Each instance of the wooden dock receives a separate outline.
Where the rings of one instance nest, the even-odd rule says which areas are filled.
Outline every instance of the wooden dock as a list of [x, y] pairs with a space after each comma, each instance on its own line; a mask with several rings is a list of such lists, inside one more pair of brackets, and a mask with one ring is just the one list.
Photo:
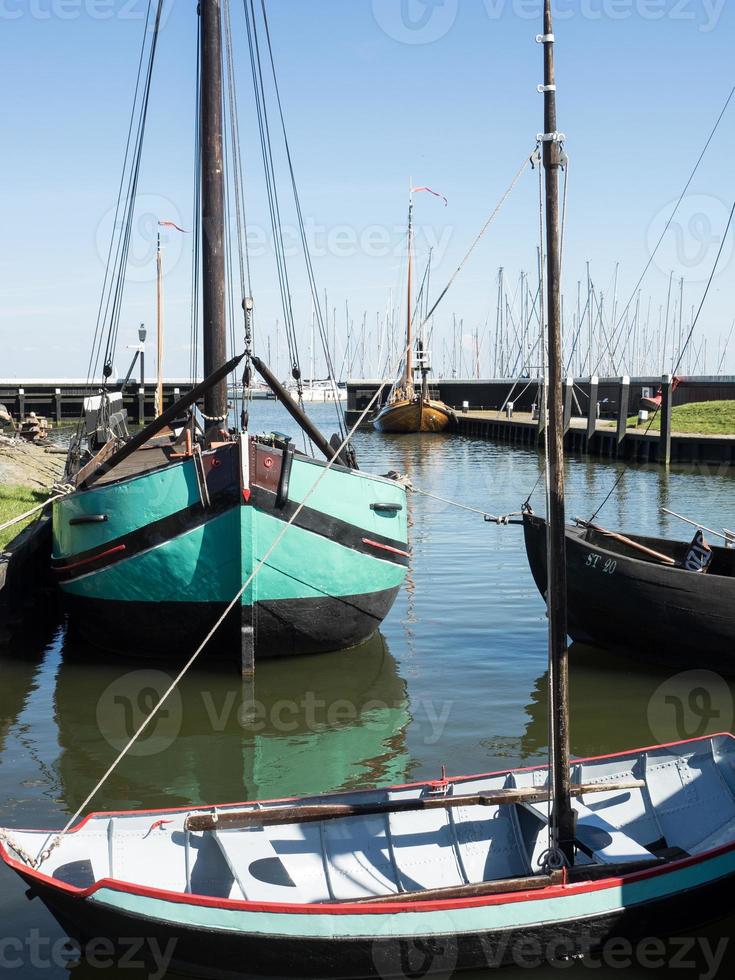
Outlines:
[[[81, 415], [85, 397], [96, 394], [102, 386], [101, 382], [88, 383], [83, 380], [66, 379], [57, 381], [41, 379], [22, 381], [0, 379], [0, 404], [4, 404], [16, 421], [33, 412], [57, 424], [78, 419]], [[155, 419], [155, 382], [147, 382], [142, 386], [133, 379], [124, 392], [123, 402], [131, 422], [140, 424]], [[163, 387], [163, 401], [165, 409], [192, 389], [191, 381], [175, 380], [166, 380]], [[110, 385], [110, 390], [120, 390], [120, 380]]]
[[[565, 444], [567, 451], [607, 459], [618, 459], [667, 465], [671, 463], [735, 465], [735, 435], [714, 435], [673, 432], [671, 426], [673, 406], [717, 400], [735, 400], [735, 377], [683, 378], [676, 387], [669, 375], [658, 378], [608, 378], [566, 379], [564, 386]], [[452, 408], [452, 431], [460, 435], [538, 448], [543, 445], [543, 425], [536, 406], [543, 401], [542, 381], [524, 378], [483, 381], [439, 381], [433, 384], [439, 398]], [[374, 380], [348, 382], [347, 424], [355, 423], [382, 383]], [[650, 418], [636, 426], [629, 425], [629, 417], [636, 417], [641, 398], [655, 393], [661, 386], [662, 404], [659, 412], [660, 430], [648, 429]], [[370, 415], [363, 423], [367, 428], [372, 424]]]
[[[645, 463], [665, 462], [666, 449], [665, 442], [658, 431], [646, 432], [646, 422], [638, 428], [627, 428], [621, 439], [615, 421], [596, 420], [591, 430], [586, 419], [570, 418], [565, 435], [565, 447], [570, 452], [612, 459], [621, 459]], [[453, 412], [453, 431], [460, 435], [537, 448], [543, 444], [543, 429], [530, 413], [516, 413], [509, 419], [492, 411]], [[671, 432], [669, 462], [735, 465], [735, 435], [702, 435]]]

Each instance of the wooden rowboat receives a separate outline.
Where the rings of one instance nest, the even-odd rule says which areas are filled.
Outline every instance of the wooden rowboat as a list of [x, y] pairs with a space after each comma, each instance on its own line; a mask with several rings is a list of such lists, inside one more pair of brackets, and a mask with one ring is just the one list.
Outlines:
[[451, 410], [442, 402], [418, 396], [411, 399], [402, 399], [385, 405], [374, 419], [374, 427], [384, 433], [401, 433], [442, 432], [448, 427], [451, 417]]
[[[653, 661], [690, 666], [695, 656], [697, 666], [735, 674], [735, 549], [711, 546], [712, 561], [706, 574], [685, 570], [683, 563], [690, 546], [687, 542], [631, 534], [619, 535], [594, 527], [566, 527], [568, 632], [575, 641], [635, 652]], [[523, 519], [526, 550], [533, 577], [542, 595], [546, 595], [547, 569], [546, 520], [527, 512]]]
[[438, 963], [424, 965], [446, 971], [511, 963], [519, 943], [539, 945], [541, 959], [554, 961], [597, 949], [610, 939], [668, 935], [704, 923], [731, 906], [735, 878], [735, 738], [719, 736], [572, 763], [572, 793], [577, 822], [575, 867], [554, 873], [540, 866], [548, 846], [548, 769], [538, 768], [297, 800], [182, 810], [91, 814], [63, 837], [37, 870], [29, 859], [55, 840], [47, 831], [1, 831], [0, 854], [81, 945], [98, 935], [108, 937], [120, 948], [128, 935], [175, 940], [172, 969], [205, 977], [240, 977], [245, 963], [248, 975], [357, 978], [400, 975], [401, 962], [422, 938], [435, 937]]

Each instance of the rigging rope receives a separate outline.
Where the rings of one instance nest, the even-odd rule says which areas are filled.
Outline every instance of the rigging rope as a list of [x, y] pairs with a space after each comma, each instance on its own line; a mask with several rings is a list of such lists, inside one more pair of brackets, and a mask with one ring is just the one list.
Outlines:
[[197, 40], [194, 125], [194, 184], [192, 226], [193, 234], [191, 272], [190, 352], [190, 384], [195, 385], [198, 379], [199, 298], [200, 290], [201, 212], [201, 173], [200, 128], [201, 115], [200, 102], [201, 74], [201, 34], [197, 30]]
[[276, 101], [281, 127], [301, 241], [313, 307], [323, 349], [328, 375], [332, 388], [340, 435], [344, 435], [346, 426], [344, 410], [338, 397], [338, 387], [327, 329], [322, 309], [306, 232], [303, 214], [286, 126], [284, 113], [276, 71], [268, 19], [265, 4], [265, 0], [261, 0], [261, 9]]
[[424, 327], [444, 298], [498, 214], [530, 163], [534, 155], [533, 153], [524, 159], [523, 163], [509, 186], [503, 194], [495, 208], [470, 246], [459, 265], [420, 324], [420, 330]]
[[[613, 337], [614, 338], [637, 294], [679, 209], [689, 188], [693, 181], [726, 112], [735, 94], [735, 86], [733, 86], [721, 110], [689, 177], [661, 234], [625, 307], [617, 324], [614, 324]], [[627, 346], [630, 333], [630, 329], [625, 338], [623, 349]], [[593, 373], [596, 373], [602, 361], [600, 357]], [[617, 353], [620, 342], [618, 339], [613, 354]]]
[[[690, 343], [712, 285], [735, 214], [735, 201], [734, 201], [713, 267], [705, 287], [699, 306], [684, 344], [680, 352], [679, 357], [671, 373], [675, 376]], [[626, 463], [607, 495], [590, 519], [590, 523], [594, 521], [608, 502], [630, 468], [630, 463]], [[652, 426], [660, 411], [660, 405], [653, 414], [643, 435], [648, 435]]]
[[298, 349], [292, 303], [292, 299], [277, 186], [265, 87], [264, 82], [257, 25], [253, 0], [243, 0], [244, 6], [253, 85], [262, 158], [264, 169], [269, 212], [273, 236], [279, 287], [292, 375], [296, 385], [299, 404], [303, 410], [303, 384], [298, 354]]

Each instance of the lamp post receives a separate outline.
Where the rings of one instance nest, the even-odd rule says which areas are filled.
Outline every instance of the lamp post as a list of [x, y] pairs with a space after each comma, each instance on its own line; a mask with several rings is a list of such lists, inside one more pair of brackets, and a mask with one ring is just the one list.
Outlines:
[[145, 381], [145, 342], [147, 334], [147, 331], [144, 323], [141, 323], [138, 329], [138, 333], [140, 344], [140, 386], [144, 389]]

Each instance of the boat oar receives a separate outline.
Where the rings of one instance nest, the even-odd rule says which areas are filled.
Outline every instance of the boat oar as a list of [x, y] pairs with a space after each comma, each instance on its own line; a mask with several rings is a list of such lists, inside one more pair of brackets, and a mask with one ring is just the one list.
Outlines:
[[[474, 806], [490, 806], [544, 802], [549, 800], [549, 787], [527, 787], [492, 791], [482, 794], [450, 796], [436, 795], [416, 799], [398, 800], [365, 804], [344, 804], [336, 803], [290, 806], [281, 806], [252, 810], [223, 813], [213, 812], [189, 815], [185, 822], [185, 829], [191, 831], [230, 830], [299, 823], [308, 823], [334, 819]], [[644, 780], [626, 780], [626, 781], [573, 785], [570, 790], [573, 796], [604, 792], [621, 792], [644, 788]]]
[[676, 561], [670, 557], [647, 547], [634, 540], [616, 532], [610, 531], [592, 523], [576, 517], [575, 521], [578, 525], [595, 531], [605, 536], [618, 541], [632, 548], [658, 560], [665, 564], [672, 566], [676, 566]]

